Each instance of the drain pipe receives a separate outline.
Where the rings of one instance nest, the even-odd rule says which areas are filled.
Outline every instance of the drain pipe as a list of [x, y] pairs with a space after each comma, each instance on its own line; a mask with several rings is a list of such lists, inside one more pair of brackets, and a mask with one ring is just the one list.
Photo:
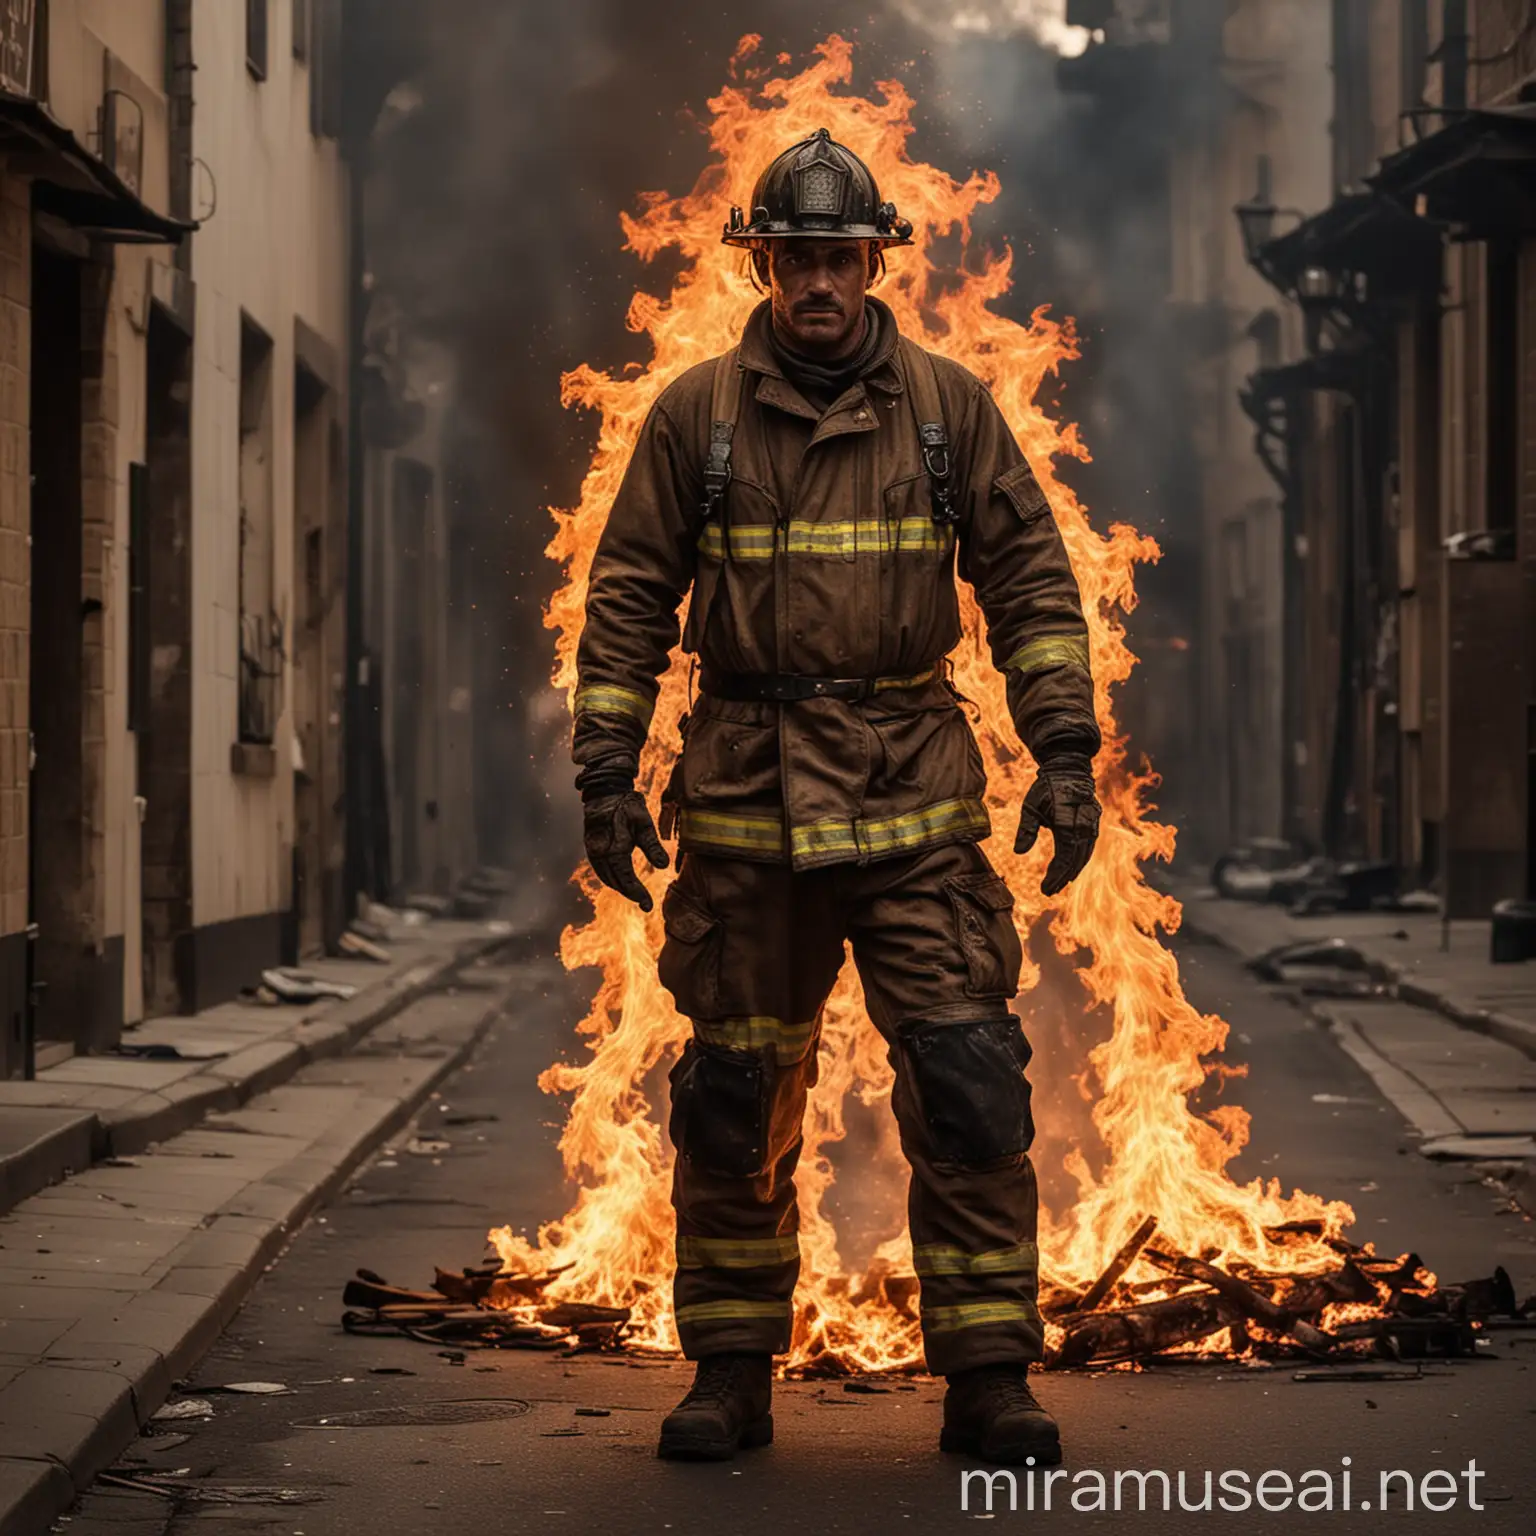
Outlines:
[[347, 440], [348, 445], [345, 567], [346, 682], [343, 725], [345, 832], [343, 917], [355, 918], [366, 881], [366, 732], [364, 717], [368, 699], [364, 637], [364, 571], [366, 496], [366, 456], [363, 425], [363, 392], [364, 332], [368, 306], [366, 284], [365, 193], [368, 165], [367, 136], [352, 132], [347, 148], [349, 209], [349, 282]]

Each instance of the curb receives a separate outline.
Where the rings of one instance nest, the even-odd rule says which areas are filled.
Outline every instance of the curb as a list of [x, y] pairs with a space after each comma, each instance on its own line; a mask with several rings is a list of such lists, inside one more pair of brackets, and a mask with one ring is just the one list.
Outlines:
[[[98, 1112], [83, 1111], [63, 1132], [42, 1136], [17, 1156], [0, 1160], [0, 1215], [71, 1174], [110, 1157], [131, 1156], [194, 1127], [211, 1113], [226, 1113], [242, 1107], [253, 1097], [285, 1083], [306, 1066], [350, 1051], [367, 1035], [428, 994], [441, 988], [458, 970], [516, 940], [516, 935], [485, 935], [466, 940], [364, 988], [356, 996], [294, 1023], [295, 1038], [270, 1040], [246, 1048], [187, 1081], [143, 1095], [121, 1109]], [[89, 1155], [83, 1155], [88, 1135]]]
[[[134, 1343], [109, 1340], [120, 1367], [111, 1373], [53, 1372], [54, 1377], [76, 1375], [82, 1390], [78, 1438], [69, 1447], [7, 1457], [0, 1447], [0, 1536], [41, 1536], [138, 1437], [141, 1428], [165, 1401], [175, 1382], [188, 1375], [226, 1329], [266, 1269], [279, 1256], [307, 1215], [337, 1192], [365, 1158], [411, 1120], [436, 1087], [470, 1056], [505, 1007], [499, 993], [465, 1035], [403, 1095], [372, 1097], [303, 1153], [230, 1202], [188, 1238], [162, 1282], [127, 1304], [140, 1307]], [[358, 1039], [374, 1026], [355, 1024]], [[390, 1015], [407, 1005], [398, 1000]]]
[[[1536, 1060], [1536, 1026], [1495, 1011], [1473, 1008], [1457, 1003], [1451, 996], [1428, 987], [1406, 976], [1402, 968], [1390, 962], [1366, 955], [1366, 970], [1373, 980], [1388, 988], [1391, 995], [1414, 1006], [1438, 1013], [1461, 1028], [1493, 1038]], [[1200, 923], [1196, 902], [1178, 896], [1183, 912], [1180, 928], [1199, 941], [1213, 943], [1246, 962], [1255, 957], [1213, 926]]]
[[99, 1117], [89, 1111], [50, 1110], [46, 1109], [29, 1110], [12, 1107], [7, 1110], [18, 1126], [30, 1122], [36, 1127], [28, 1143], [0, 1158], [0, 1216], [72, 1171], [91, 1166], [100, 1129]]

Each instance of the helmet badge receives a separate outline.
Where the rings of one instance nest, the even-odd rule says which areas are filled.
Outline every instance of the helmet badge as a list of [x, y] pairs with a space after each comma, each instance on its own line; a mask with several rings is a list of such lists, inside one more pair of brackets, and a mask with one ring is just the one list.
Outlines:
[[847, 169], [840, 164], [832, 148], [829, 130], [823, 128], [818, 131], [795, 162], [796, 214], [803, 215], [838, 217], [843, 213], [849, 177]]

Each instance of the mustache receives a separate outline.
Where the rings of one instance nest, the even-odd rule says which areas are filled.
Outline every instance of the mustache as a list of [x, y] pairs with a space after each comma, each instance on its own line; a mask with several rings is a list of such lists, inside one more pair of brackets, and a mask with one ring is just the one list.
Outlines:
[[824, 313], [842, 315], [845, 309], [838, 301], [823, 301], [807, 300], [795, 305], [792, 312], [797, 315]]

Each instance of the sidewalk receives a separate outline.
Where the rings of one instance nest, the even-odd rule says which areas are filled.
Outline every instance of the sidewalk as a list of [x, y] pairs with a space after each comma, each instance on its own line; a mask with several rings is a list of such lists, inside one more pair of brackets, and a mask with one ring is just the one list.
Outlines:
[[1456, 922], [1449, 925], [1449, 945], [1442, 949], [1443, 926], [1438, 915], [1417, 913], [1336, 913], [1295, 918], [1278, 905], [1234, 901], [1216, 897], [1209, 886], [1183, 875], [1159, 870], [1157, 883], [1182, 902], [1187, 932], [1222, 944], [1248, 960], [1278, 945], [1339, 937], [1355, 947], [1368, 962], [1373, 975], [1405, 1002], [1436, 1010], [1460, 1026], [1492, 1037], [1536, 1059], [1536, 963], [1495, 965], [1488, 960], [1489, 923]]
[[390, 962], [324, 958], [301, 968], [322, 981], [357, 987], [352, 999], [267, 1007], [254, 1001], [235, 1001], [194, 1016], [159, 1018], [128, 1029], [122, 1040], [126, 1049], [163, 1048], [161, 1060], [121, 1054], [75, 1057], [40, 1072], [34, 1082], [0, 1081], [0, 1214], [65, 1176], [106, 1158], [128, 1156], [191, 1127], [209, 1112], [235, 1110], [254, 1095], [285, 1082], [306, 1065], [349, 1050], [371, 1030], [439, 985], [460, 966], [503, 941], [485, 923], [440, 921], [395, 931], [389, 944]]
[[[504, 1007], [511, 973], [493, 968], [490, 952], [530, 938], [468, 923], [437, 923], [392, 942], [392, 966], [327, 961], [308, 968], [327, 979], [372, 980], [354, 999], [305, 1010], [229, 1005], [196, 1018], [158, 1021], [131, 1038], [233, 1050], [223, 1059], [155, 1062], [111, 1057], [67, 1063], [32, 1084], [5, 1084], [0, 1112], [8, 1121], [21, 1108], [89, 1121], [72, 1144], [77, 1156], [87, 1140], [111, 1158], [25, 1199], [0, 1220], [0, 1536], [41, 1536], [93, 1477], [129, 1447], [172, 1389], [214, 1342], [304, 1217], [333, 1193], [367, 1154], [410, 1120], [436, 1084], [461, 1063]], [[41, 1165], [40, 1153], [22, 1166], [30, 1179]], [[70, 1141], [62, 1130], [46, 1142], [55, 1147]]]

